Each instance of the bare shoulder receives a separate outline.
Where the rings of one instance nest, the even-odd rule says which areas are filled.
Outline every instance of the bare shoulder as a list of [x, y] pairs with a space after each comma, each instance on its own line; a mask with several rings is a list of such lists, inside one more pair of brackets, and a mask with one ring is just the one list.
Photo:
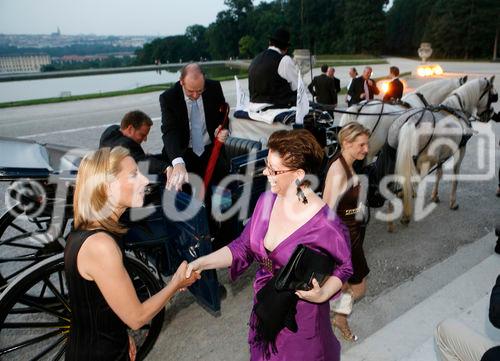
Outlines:
[[79, 265], [81, 260], [85, 262], [90, 261], [93, 263], [105, 263], [122, 258], [122, 254], [120, 249], [115, 240], [108, 234], [104, 232], [98, 232], [88, 237], [86, 241], [83, 244], [78, 254], [78, 259]]
[[88, 237], [86, 241], [83, 244], [77, 256], [77, 264], [78, 270], [82, 277], [88, 280], [92, 280], [94, 279], [93, 275], [96, 270], [103, 270], [122, 262], [122, 254], [119, 247], [113, 238], [108, 234], [104, 232], [98, 232]]
[[339, 179], [345, 179], [348, 177], [347, 176], [340, 160], [341, 159], [337, 159], [329, 167], [327, 176], [329, 177], [333, 177], [334, 176]]

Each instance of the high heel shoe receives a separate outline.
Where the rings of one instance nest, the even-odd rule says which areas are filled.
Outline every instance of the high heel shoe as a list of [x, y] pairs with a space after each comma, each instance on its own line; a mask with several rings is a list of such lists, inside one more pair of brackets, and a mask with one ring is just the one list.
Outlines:
[[334, 334], [337, 327], [340, 330], [342, 338], [347, 341], [351, 342], [355, 342], [358, 341], [358, 336], [352, 333], [352, 332], [347, 322], [344, 326], [340, 326], [337, 322], [335, 318], [334, 317], [332, 321], [333, 329]]

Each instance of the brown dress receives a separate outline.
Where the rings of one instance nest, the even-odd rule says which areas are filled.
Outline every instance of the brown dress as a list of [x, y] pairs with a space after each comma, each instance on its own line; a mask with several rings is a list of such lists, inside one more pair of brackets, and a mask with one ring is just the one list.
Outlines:
[[366, 226], [363, 220], [357, 220], [356, 215], [363, 209], [359, 202], [360, 184], [355, 185], [351, 184], [353, 175], [351, 170], [340, 152], [338, 156], [334, 157], [332, 163], [337, 159], [339, 159], [346, 173], [347, 177], [348, 187], [340, 199], [337, 206], [337, 214], [348, 228], [351, 241], [351, 253], [353, 270], [353, 274], [348, 281], [351, 284], [358, 284], [362, 282], [363, 278], [367, 276], [370, 271], [366, 260], [363, 248]]

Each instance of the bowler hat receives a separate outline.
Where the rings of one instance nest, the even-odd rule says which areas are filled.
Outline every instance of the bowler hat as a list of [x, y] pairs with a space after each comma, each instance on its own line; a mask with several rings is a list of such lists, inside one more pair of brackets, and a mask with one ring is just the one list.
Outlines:
[[290, 44], [290, 35], [289, 31], [283, 28], [278, 28], [270, 37], [269, 39], [278, 47], [282, 49], [287, 48]]

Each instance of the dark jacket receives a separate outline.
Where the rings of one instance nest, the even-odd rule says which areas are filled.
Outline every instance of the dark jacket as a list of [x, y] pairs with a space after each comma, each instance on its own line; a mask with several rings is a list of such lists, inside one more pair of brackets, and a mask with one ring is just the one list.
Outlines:
[[374, 98], [372, 97], [380, 92], [373, 80], [373, 86], [368, 86], [369, 94], [369, 99], [360, 99], [360, 95], [364, 93], [364, 85], [365, 79], [361, 76], [360, 76], [352, 80], [351, 85], [348, 91], [348, 93], [351, 97], [348, 105], [350, 106], [358, 103], [363, 100], [369, 100]]
[[[180, 82], [176, 82], [174, 86], [161, 94], [159, 98], [161, 109], [162, 119], [162, 123], [161, 127], [163, 143], [163, 154], [171, 160], [179, 157], [183, 157], [188, 148], [190, 136], [190, 130], [187, 107], [184, 98], [184, 94]], [[213, 144], [214, 140], [214, 134], [217, 127], [222, 124], [224, 117], [222, 106], [225, 102], [225, 100], [220, 82], [212, 80], [206, 79], [205, 84], [205, 90], [202, 95], [207, 132]]]
[[383, 100], [384, 101], [393, 101], [402, 99], [404, 87], [402, 82], [397, 78], [393, 79], [388, 85], [388, 90], [385, 94]]
[[112, 147], [121, 146], [129, 150], [130, 154], [137, 163], [146, 161], [150, 163], [148, 168], [149, 174], [159, 174], [164, 172], [169, 165], [167, 161], [160, 159], [158, 155], [149, 155], [145, 153], [140, 144], [136, 142], [122, 133], [118, 125], [111, 125], [105, 130], [101, 136], [99, 144], [99, 148], [106, 147]]
[[256, 103], [269, 103], [278, 107], [282, 107], [286, 108], [295, 105], [297, 94], [291, 88], [287, 80], [281, 77], [278, 73], [279, 64], [283, 56], [276, 51], [271, 49], [267, 49], [255, 57], [252, 61], [249, 67], [248, 77], [250, 97], [250, 101]]
[[337, 92], [336, 85], [334, 79], [329, 77], [325, 73], [314, 77], [312, 82], [309, 84], [308, 88], [311, 94], [316, 98], [316, 102], [323, 104], [328, 104], [332, 105], [337, 104], [337, 93], [340, 89]]
[[[493, 326], [500, 329], [500, 274], [497, 278], [495, 286], [493, 287], [490, 299], [489, 314], [489, 319]], [[481, 361], [496, 361], [500, 360], [500, 346], [495, 346], [490, 349], [482, 356]]]

